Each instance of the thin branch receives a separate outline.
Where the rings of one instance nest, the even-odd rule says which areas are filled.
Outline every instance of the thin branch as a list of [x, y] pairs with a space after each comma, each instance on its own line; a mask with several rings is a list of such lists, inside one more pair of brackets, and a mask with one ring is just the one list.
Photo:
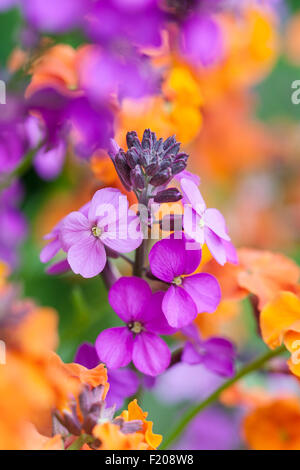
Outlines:
[[285, 346], [281, 346], [274, 350], [269, 351], [241, 369], [234, 377], [230, 379], [225, 382], [207, 398], [202, 402], [192, 407], [186, 412], [178, 423], [175, 428], [167, 438], [161, 448], [161, 450], [168, 448], [172, 443], [178, 439], [186, 428], [189, 423], [204, 409], [210, 405], [218, 399], [223, 391], [230, 387], [239, 380], [249, 374], [259, 369], [267, 362], [271, 359], [279, 355], [285, 351]]

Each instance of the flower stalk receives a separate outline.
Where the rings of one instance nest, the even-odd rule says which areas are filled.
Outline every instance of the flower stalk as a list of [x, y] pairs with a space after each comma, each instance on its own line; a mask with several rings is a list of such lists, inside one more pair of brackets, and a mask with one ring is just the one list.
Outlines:
[[206, 399], [200, 403], [193, 406], [184, 414], [171, 433], [165, 440], [160, 449], [163, 450], [169, 448], [171, 444], [177, 441], [188, 425], [198, 414], [217, 400], [223, 392], [244, 377], [253, 372], [259, 369], [267, 362], [273, 358], [278, 356], [285, 351], [285, 346], [282, 345], [276, 349], [267, 352], [242, 368], [234, 377], [226, 381]]

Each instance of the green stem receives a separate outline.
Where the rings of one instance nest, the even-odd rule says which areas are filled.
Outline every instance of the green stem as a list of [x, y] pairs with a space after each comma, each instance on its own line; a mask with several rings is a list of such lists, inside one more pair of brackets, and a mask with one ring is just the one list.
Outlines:
[[231, 386], [239, 380], [247, 375], [252, 372], [258, 369], [271, 359], [279, 355], [286, 350], [284, 346], [281, 346], [274, 350], [269, 351], [241, 369], [234, 377], [230, 379], [225, 382], [207, 398], [202, 402], [190, 408], [183, 416], [175, 428], [171, 433], [166, 439], [162, 445], [161, 450], [168, 448], [173, 442], [177, 440], [190, 422], [199, 413], [214, 402], [219, 398], [222, 392]]
[[89, 435], [85, 434], [81, 434], [77, 439], [73, 441], [73, 443], [66, 449], [69, 450], [80, 450], [85, 443], [90, 443], [94, 441], [93, 437]]
[[37, 152], [44, 144], [44, 142], [41, 142], [38, 146], [31, 150], [26, 154], [21, 162], [17, 168], [13, 171], [7, 175], [7, 179], [1, 182], [0, 183], [0, 192], [10, 186], [10, 185], [15, 179], [20, 177], [28, 171]]

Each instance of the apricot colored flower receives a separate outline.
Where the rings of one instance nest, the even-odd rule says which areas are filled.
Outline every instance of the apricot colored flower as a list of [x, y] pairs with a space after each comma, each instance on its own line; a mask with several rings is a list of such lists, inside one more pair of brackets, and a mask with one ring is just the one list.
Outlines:
[[267, 404], [258, 407], [252, 411], [245, 417], [243, 426], [245, 439], [249, 447], [254, 450], [300, 450], [300, 405], [298, 399], [294, 398], [288, 399], [276, 399]]
[[300, 377], [300, 359], [299, 355], [300, 351], [300, 298], [291, 292], [280, 292], [276, 298], [272, 302], [268, 303], [262, 311], [260, 317], [260, 325], [263, 339], [270, 348], [275, 348], [281, 344], [284, 343], [291, 354], [288, 365], [292, 373], [299, 377]]
[[250, 293], [256, 295], [259, 300], [259, 309], [262, 309], [266, 303], [270, 301], [281, 291], [299, 292], [299, 288], [298, 281], [300, 273], [300, 269], [295, 262], [281, 254], [273, 252], [244, 248], [238, 250], [238, 258], [239, 262], [238, 266], [228, 265], [219, 269], [213, 261], [209, 261], [205, 267], [205, 271], [212, 273], [218, 278], [222, 289], [223, 297], [228, 299], [241, 298]]
[[99, 450], [147, 450], [148, 446], [144, 439], [143, 434], [138, 432], [126, 434], [122, 433], [119, 426], [116, 424], [107, 422], [107, 423], [100, 424], [96, 425], [93, 431], [93, 436], [101, 442]]
[[126, 421], [141, 420], [143, 424], [143, 427], [141, 432], [147, 445], [147, 449], [151, 450], [155, 449], [160, 445], [162, 440], [162, 435], [154, 434], [152, 430], [153, 426], [153, 422], [146, 420], [148, 413], [143, 411], [139, 406], [136, 399], [131, 401], [128, 406], [128, 410], [124, 410], [120, 416]]
[[52, 86], [63, 91], [76, 89], [77, 85], [77, 80], [76, 59], [77, 51], [67, 44], [59, 44], [45, 50], [44, 54], [34, 61], [31, 67], [32, 79], [26, 91], [26, 96], [29, 97], [40, 88], [47, 86]]
[[280, 292], [276, 298], [265, 306], [260, 315], [260, 325], [263, 339], [268, 346], [273, 349], [277, 347], [285, 341], [285, 337], [287, 333], [292, 332], [298, 333], [300, 339], [300, 299], [294, 294], [290, 292]]

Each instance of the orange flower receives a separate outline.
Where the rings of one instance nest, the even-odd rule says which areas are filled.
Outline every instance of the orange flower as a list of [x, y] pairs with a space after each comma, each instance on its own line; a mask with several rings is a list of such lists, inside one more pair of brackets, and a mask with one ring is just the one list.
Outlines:
[[[213, 315], [206, 313], [197, 316], [195, 323], [199, 329], [203, 338], [208, 338], [212, 336], [219, 335], [223, 335], [231, 337], [232, 329], [232, 321], [236, 319], [240, 311], [239, 303], [235, 300], [225, 300], [220, 302], [220, 303]], [[230, 325], [230, 329], [226, 330], [228, 325]]]
[[299, 291], [298, 278], [299, 280], [300, 269], [295, 262], [281, 254], [245, 248], [238, 250], [239, 265], [235, 266], [230, 264], [225, 265], [222, 269], [212, 260], [205, 266], [204, 270], [215, 274], [220, 282], [223, 295], [223, 298], [234, 299], [242, 298], [249, 293], [256, 295], [259, 300], [259, 310], [279, 293], [278, 292], [284, 290], [297, 293]]
[[101, 444], [98, 450], [147, 450], [148, 446], [146, 442], [144, 441], [144, 437], [142, 433], [138, 432], [128, 434], [124, 434], [120, 431], [120, 427], [116, 424], [110, 423], [105, 423], [94, 426], [96, 427], [93, 430], [93, 434], [95, 438], [100, 440]]
[[260, 406], [246, 416], [243, 426], [246, 441], [249, 447], [254, 450], [300, 450], [300, 405], [298, 399], [294, 398], [288, 399], [276, 399], [267, 404]]
[[27, 98], [40, 88], [46, 86], [52, 86], [59, 89], [63, 92], [69, 90], [73, 90], [77, 88], [78, 82], [76, 66], [76, 50], [70, 46], [65, 44], [58, 44], [46, 50], [44, 54], [39, 57], [32, 65], [31, 69], [32, 77], [31, 81], [26, 91]]
[[268, 346], [272, 349], [276, 348], [285, 341], [286, 334], [291, 332], [298, 333], [300, 338], [300, 299], [294, 294], [290, 292], [280, 292], [276, 298], [265, 306], [260, 315], [260, 325], [263, 339]]
[[138, 405], [136, 399], [131, 401], [128, 406], [128, 410], [124, 410], [121, 415], [121, 416], [125, 421], [140, 420], [143, 422], [143, 426], [142, 433], [144, 435], [144, 439], [147, 445], [147, 449], [152, 450], [157, 448], [160, 444], [162, 440], [162, 435], [154, 434], [152, 430], [153, 426], [153, 422], [146, 420], [148, 413], [143, 411]]
[[291, 354], [288, 364], [292, 373], [299, 377], [300, 377], [300, 360], [299, 356], [300, 350], [300, 298], [290, 292], [280, 292], [274, 300], [265, 306], [260, 315], [260, 325], [263, 339], [272, 350], [284, 342], [285, 345]]

